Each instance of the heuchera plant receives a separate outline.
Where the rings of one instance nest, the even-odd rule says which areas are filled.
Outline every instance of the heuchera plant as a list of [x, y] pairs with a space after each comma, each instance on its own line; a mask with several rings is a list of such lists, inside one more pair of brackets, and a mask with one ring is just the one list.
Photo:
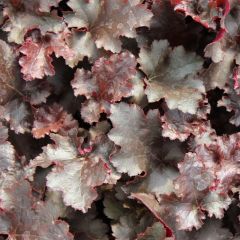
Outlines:
[[0, 240], [178, 240], [240, 240], [240, 0], [33, 0], [0, 0], [0, 174]]

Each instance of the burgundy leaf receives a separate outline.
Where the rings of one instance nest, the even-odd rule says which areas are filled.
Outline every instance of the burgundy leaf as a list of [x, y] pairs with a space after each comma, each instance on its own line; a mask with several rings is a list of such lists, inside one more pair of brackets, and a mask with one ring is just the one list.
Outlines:
[[75, 76], [71, 83], [72, 87], [73, 87], [75, 96], [81, 95], [85, 95], [88, 101], [82, 105], [81, 113], [84, 120], [90, 123], [97, 122], [99, 118], [101, 112], [105, 112], [109, 114], [110, 107], [110, 103], [113, 103], [119, 101], [124, 97], [133, 96], [143, 89], [142, 80], [137, 77], [135, 68], [137, 64], [135, 58], [130, 52], [124, 52], [120, 54], [112, 54], [109, 59], [103, 58], [98, 59], [95, 63], [93, 67], [91, 72], [83, 69], [77, 69]]
[[63, 135], [66, 135], [68, 131], [70, 131], [75, 128], [75, 130], [78, 126], [77, 122], [72, 117], [72, 116], [65, 111], [63, 109], [60, 105], [56, 104], [51, 105], [53, 106], [38, 108], [34, 114], [34, 120], [33, 124], [32, 133], [35, 138], [41, 138], [45, 136], [50, 134], [50, 132], [56, 133], [59, 132]]
[[131, 95], [132, 84], [131, 80], [136, 73], [136, 62], [135, 58], [130, 52], [124, 52], [120, 54], [113, 54], [109, 59], [103, 58], [98, 59], [95, 63], [92, 69], [92, 72], [87, 71], [82, 69], [78, 69], [72, 82], [72, 86], [74, 90], [75, 95], [84, 95], [88, 98], [93, 97], [99, 101], [103, 100], [104, 101], [113, 102], [120, 101], [122, 97], [127, 97]]
[[69, 48], [64, 41], [61, 35], [48, 34], [39, 41], [35, 41], [31, 38], [27, 38], [21, 47], [20, 52], [25, 55], [20, 58], [19, 63], [22, 67], [21, 72], [23, 73], [25, 81], [30, 81], [36, 78], [40, 79], [47, 75], [51, 76], [55, 74], [54, 68], [52, 64], [52, 58], [50, 54], [55, 53], [56, 57], [62, 57], [66, 59], [70, 59], [75, 55]]
[[226, 11], [226, 7], [227, 1], [219, 1], [215, 0], [210, 2], [208, 1], [198, 1], [200, 2], [193, 0], [179, 0], [175, 7], [175, 10], [186, 13], [185, 14], [185, 15], [190, 16], [196, 21], [200, 23], [207, 28], [217, 29], [217, 25], [216, 20], [223, 17], [224, 15], [224, 11]]

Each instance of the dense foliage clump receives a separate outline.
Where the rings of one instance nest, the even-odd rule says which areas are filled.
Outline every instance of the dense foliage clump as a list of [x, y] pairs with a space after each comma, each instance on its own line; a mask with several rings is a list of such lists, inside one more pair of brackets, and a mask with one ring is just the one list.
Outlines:
[[240, 25], [240, 2], [236, 0], [147, 0], [0, 0], [0, 70], [0, 239], [23, 240], [113, 240], [240, 240], [240, 235]]

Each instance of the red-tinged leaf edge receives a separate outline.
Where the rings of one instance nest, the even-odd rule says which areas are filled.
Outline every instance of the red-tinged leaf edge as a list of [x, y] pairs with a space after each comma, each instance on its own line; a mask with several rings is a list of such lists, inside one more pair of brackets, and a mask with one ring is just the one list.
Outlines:
[[172, 230], [163, 220], [160, 215], [156, 206], [158, 205], [158, 203], [156, 199], [151, 195], [148, 195], [149, 199], [150, 197], [152, 202], [150, 202], [146, 199], [144, 197], [145, 194], [137, 193], [132, 193], [130, 196], [130, 197], [138, 200], [144, 204], [154, 215], [163, 225], [166, 232], [166, 237], [172, 237], [175, 239], [173, 240], [177, 240]]

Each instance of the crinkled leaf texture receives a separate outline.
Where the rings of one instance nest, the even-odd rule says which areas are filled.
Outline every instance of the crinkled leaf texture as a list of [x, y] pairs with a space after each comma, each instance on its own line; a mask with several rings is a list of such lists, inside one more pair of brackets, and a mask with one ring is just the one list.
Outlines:
[[104, 101], [113, 102], [120, 101], [122, 97], [128, 97], [131, 93], [132, 85], [131, 80], [136, 73], [136, 62], [135, 58], [130, 52], [124, 52], [120, 54], [113, 54], [109, 59], [103, 58], [98, 59], [95, 63], [92, 69], [92, 72], [86, 71], [82, 69], [78, 69], [72, 82], [72, 86], [74, 90], [74, 95], [84, 95], [88, 98], [93, 97], [99, 101], [103, 100]]
[[138, 83], [136, 80], [136, 67], [137, 63], [134, 55], [129, 52], [123, 52], [119, 54], [112, 54], [108, 59], [104, 58], [101, 58], [95, 61], [94, 65], [91, 72], [83, 69], [77, 69], [74, 78], [71, 82], [74, 92], [75, 96], [82, 95], [86, 96], [87, 100], [82, 106], [81, 112], [82, 116], [85, 121], [90, 123], [97, 122], [100, 116], [100, 113], [104, 112], [109, 113], [110, 103], [113, 103], [119, 101], [124, 97], [129, 97], [134, 95], [137, 91], [136, 86], [140, 84], [142, 79], [137, 79]]
[[[239, 180], [240, 175], [239, 158], [239, 134], [228, 136], [218, 137], [209, 144], [204, 143], [196, 146], [195, 152], [190, 152], [186, 154], [183, 161], [178, 164], [179, 172], [179, 176], [173, 177], [172, 187], [168, 186], [165, 190], [158, 187], [153, 188], [150, 183], [154, 180], [153, 171], [146, 183], [134, 188], [133, 196], [143, 201], [153, 201], [151, 193], [155, 195], [158, 201], [154, 200], [159, 216], [174, 229], [183, 230], [192, 230], [193, 228], [200, 229], [203, 224], [203, 220], [206, 219], [205, 213], [210, 217], [223, 218], [224, 212], [228, 208], [231, 203], [231, 199], [229, 195], [229, 191]], [[172, 176], [168, 172], [168, 179]], [[163, 180], [157, 182], [164, 184]], [[167, 190], [171, 189], [172, 193]]]
[[240, 192], [240, 47], [240, 0], [4, 0], [0, 0], [0, 196], [0, 239], [19, 240], [76, 240], [239, 240]]
[[61, 132], [61, 134], [66, 135], [68, 131], [69, 131], [74, 128], [77, 128], [78, 124], [75, 120], [73, 120], [72, 116], [62, 109], [64, 108], [57, 104], [52, 104], [54, 105], [44, 108], [38, 108], [35, 113], [34, 116], [34, 121], [32, 131], [33, 136], [36, 138], [41, 138], [45, 136], [45, 135], [49, 135], [51, 132], [58, 133], [56, 132]]
[[203, 108], [199, 108], [197, 113], [193, 115], [194, 114], [184, 113], [177, 109], [169, 110], [171, 109], [165, 108], [165, 112], [163, 116], [161, 117], [163, 132], [162, 130], [162, 135], [171, 139], [172, 140], [178, 139], [181, 141], [185, 141], [189, 136], [193, 135], [198, 137], [201, 138], [202, 130], [203, 128], [204, 130], [204, 134], [208, 135], [208, 132], [211, 132], [209, 124], [206, 120], [207, 118], [207, 113], [209, 113], [209, 108], [204, 106]]
[[68, 47], [60, 35], [48, 34], [39, 41], [35, 41], [31, 38], [28, 38], [20, 48], [20, 52], [25, 56], [20, 57], [19, 63], [22, 68], [21, 72], [23, 73], [25, 80], [30, 81], [36, 78], [39, 79], [43, 78], [46, 75], [53, 76], [55, 73], [54, 68], [52, 64], [52, 59], [51, 54], [54, 53], [58, 57], [62, 57], [66, 59], [71, 59], [74, 55], [73, 51]]
[[[92, 203], [98, 196], [96, 189], [96, 187], [106, 183], [114, 184], [120, 176], [110, 169], [109, 156], [113, 150], [113, 144], [110, 140], [103, 136], [99, 136], [93, 141], [89, 147], [84, 150], [81, 145], [83, 141], [83, 138], [76, 138], [76, 136], [71, 137], [67, 136], [63, 136], [56, 134], [52, 134], [51, 137], [55, 144], [50, 144], [43, 148], [43, 153], [42, 153], [30, 162], [29, 171], [30, 176], [37, 166], [40, 166], [45, 168], [53, 164], [55, 164], [51, 172], [47, 176], [47, 186], [53, 190], [62, 192], [64, 201], [68, 205], [72, 206], [73, 208], [81, 210], [85, 213], [89, 207], [90, 208]], [[93, 171], [95, 174], [91, 175]]]
[[227, 111], [231, 112], [232, 110], [234, 113], [234, 114], [230, 119], [230, 123], [235, 124], [233, 125], [239, 126], [240, 124], [240, 95], [239, 88], [234, 88], [234, 83], [232, 79], [229, 84], [225, 87], [225, 91], [226, 95], [218, 102], [218, 106], [222, 106], [226, 107]]
[[206, 27], [209, 28], [216, 29], [217, 27], [216, 19], [218, 18], [222, 18], [223, 17], [226, 4], [227, 1], [219, 1], [215, 0], [210, 3], [206, 1], [186, 0], [181, 0], [176, 2], [178, 2], [179, 3], [175, 6], [175, 10], [183, 12], [188, 16], [190, 16], [196, 21], [202, 24]]

